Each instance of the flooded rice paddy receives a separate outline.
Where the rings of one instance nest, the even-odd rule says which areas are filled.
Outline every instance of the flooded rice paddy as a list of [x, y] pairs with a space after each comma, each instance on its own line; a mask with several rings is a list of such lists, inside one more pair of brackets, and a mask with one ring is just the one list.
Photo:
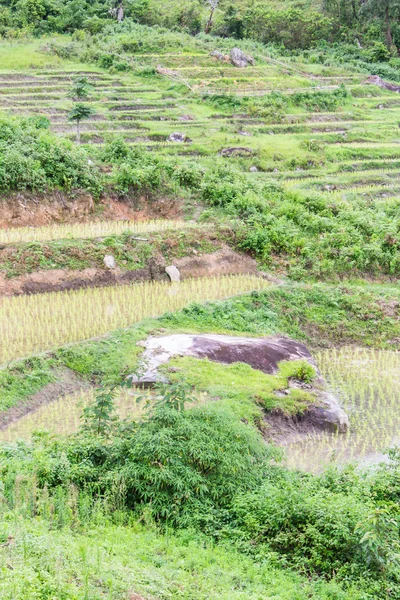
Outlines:
[[355, 460], [365, 463], [381, 462], [385, 457], [383, 450], [400, 443], [400, 352], [350, 347], [323, 351], [316, 355], [316, 360], [323, 375], [349, 416], [351, 428], [347, 434], [337, 435], [321, 433], [286, 446], [287, 462], [289, 466], [315, 472], [322, 470], [332, 462], [341, 464]]

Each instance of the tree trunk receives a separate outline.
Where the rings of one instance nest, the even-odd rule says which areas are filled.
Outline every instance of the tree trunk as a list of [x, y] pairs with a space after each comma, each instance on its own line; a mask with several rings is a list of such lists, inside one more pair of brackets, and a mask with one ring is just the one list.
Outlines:
[[77, 132], [76, 139], [76, 140], [79, 144], [80, 142], [80, 122], [78, 119], [76, 123], [77, 129], [76, 134]]
[[212, 20], [214, 12], [215, 9], [213, 8], [212, 7], [208, 21], [205, 28], [205, 34], [207, 34], [211, 31], [212, 25]]
[[124, 17], [124, 10], [123, 5], [121, 2], [118, 8], [117, 15], [117, 19], [119, 23], [123, 21]]
[[392, 47], [393, 43], [392, 35], [391, 30], [390, 21], [389, 6], [387, 6], [385, 10], [386, 31], [386, 39], [387, 45], [389, 49]]

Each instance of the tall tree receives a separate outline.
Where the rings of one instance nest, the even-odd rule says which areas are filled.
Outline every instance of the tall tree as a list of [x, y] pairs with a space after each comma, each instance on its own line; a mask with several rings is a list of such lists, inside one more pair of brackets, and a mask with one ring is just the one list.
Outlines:
[[208, 34], [211, 30], [213, 23], [213, 21], [212, 21], [214, 13], [217, 8], [219, 4], [219, 0], [206, 0], [208, 5], [210, 6], [210, 13], [205, 29], [205, 33]]
[[366, 0], [363, 8], [373, 16], [382, 19], [385, 25], [385, 31], [386, 41], [388, 48], [393, 47], [392, 22], [400, 20], [400, 0]]

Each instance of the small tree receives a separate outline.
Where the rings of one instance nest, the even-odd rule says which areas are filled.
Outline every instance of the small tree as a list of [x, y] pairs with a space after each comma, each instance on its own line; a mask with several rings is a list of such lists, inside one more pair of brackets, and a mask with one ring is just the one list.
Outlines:
[[116, 414], [115, 405], [115, 399], [117, 392], [116, 386], [112, 386], [110, 387], [104, 386], [95, 397], [95, 399], [86, 407], [84, 409], [81, 417], [83, 421], [83, 426], [85, 430], [91, 431], [99, 435], [106, 436], [110, 434], [118, 418]]
[[88, 100], [93, 87], [90, 83], [86, 77], [78, 77], [74, 79], [73, 84], [71, 90], [68, 95], [70, 97], [75, 101], [81, 101]]
[[210, 13], [205, 29], [205, 33], [208, 34], [211, 30], [213, 23], [212, 21], [214, 13], [217, 8], [219, 4], [219, 0], [206, 0], [208, 5], [209, 5], [211, 10]]
[[78, 77], [74, 79], [72, 88], [68, 95], [70, 97], [76, 102], [68, 114], [68, 120], [76, 123], [76, 141], [80, 143], [80, 125], [81, 121], [95, 114], [95, 110], [90, 106], [82, 102], [89, 100], [90, 93], [93, 88], [86, 77]]
[[80, 103], [76, 103], [73, 107], [68, 114], [68, 120], [76, 123], [76, 140], [79, 144], [80, 140], [80, 124], [82, 120], [86, 119], [95, 114], [95, 110], [90, 106], [86, 104]]

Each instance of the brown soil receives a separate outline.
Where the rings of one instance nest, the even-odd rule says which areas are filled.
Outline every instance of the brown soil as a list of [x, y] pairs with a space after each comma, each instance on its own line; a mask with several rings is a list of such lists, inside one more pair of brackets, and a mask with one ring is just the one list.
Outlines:
[[182, 211], [179, 201], [162, 198], [146, 201], [142, 199], [128, 200], [124, 202], [110, 197], [103, 199], [96, 204], [89, 194], [79, 194], [72, 200], [60, 192], [54, 192], [50, 194], [32, 194], [25, 192], [0, 199], [0, 228], [21, 227], [36, 227], [60, 223], [91, 222], [98, 220], [143, 220], [155, 218], [166, 218], [175, 219], [181, 217]]
[[[112, 270], [95, 268], [90, 268], [80, 271], [69, 270], [65, 269], [41, 270], [9, 279], [0, 274], [0, 296], [9, 296], [61, 291], [92, 287], [101, 287], [115, 285], [124, 285], [139, 281], [162, 280], [169, 280], [165, 271], [166, 263], [164, 258], [161, 254], [155, 259], [150, 260], [145, 268], [132, 271], [128, 271], [117, 268]], [[173, 261], [180, 271], [182, 279], [231, 274], [248, 274], [257, 272], [256, 262], [248, 256], [239, 254], [226, 247], [216, 252], [199, 256], [191, 256]]]
[[64, 369], [57, 377], [57, 381], [46, 385], [38, 392], [30, 397], [25, 401], [7, 410], [0, 415], [0, 430], [4, 430], [12, 423], [17, 421], [27, 414], [34, 412], [44, 405], [48, 404], [61, 397], [69, 395], [84, 389], [90, 389], [90, 384], [78, 378], [72, 370]]
[[82, 271], [64, 270], [60, 269], [48, 271], [42, 270], [34, 273], [16, 277], [10, 280], [0, 275], [0, 296], [9, 296], [49, 292], [73, 290], [91, 287], [99, 287], [128, 284], [137, 281], [142, 281], [162, 278], [153, 275], [151, 267], [146, 268], [133, 271], [123, 271], [118, 269], [110, 270], [89, 268]]
[[224, 248], [214, 253], [200, 256], [188, 256], [174, 261], [175, 266], [179, 269], [182, 278], [191, 278], [222, 275], [229, 274], [253, 274], [257, 273], [257, 265], [255, 260], [246, 255], [239, 254], [227, 247]]

